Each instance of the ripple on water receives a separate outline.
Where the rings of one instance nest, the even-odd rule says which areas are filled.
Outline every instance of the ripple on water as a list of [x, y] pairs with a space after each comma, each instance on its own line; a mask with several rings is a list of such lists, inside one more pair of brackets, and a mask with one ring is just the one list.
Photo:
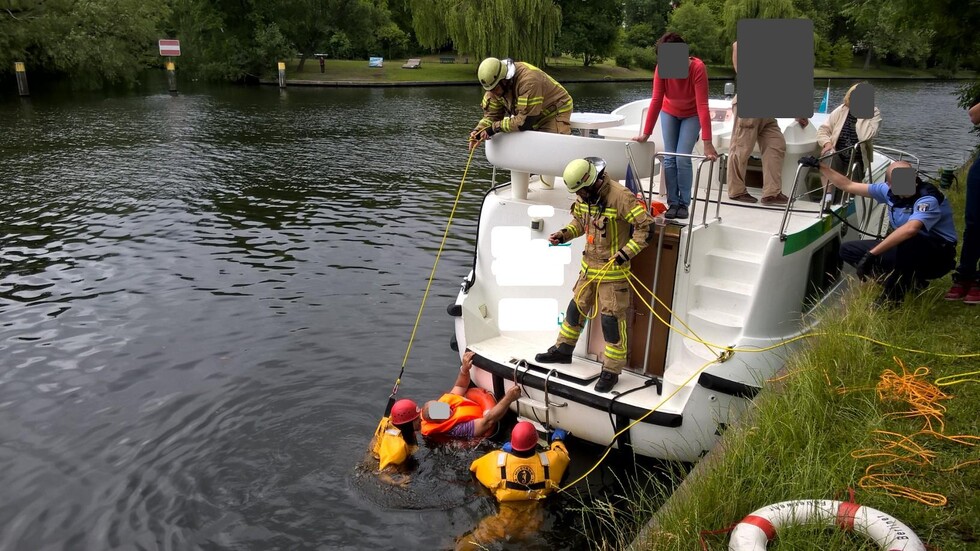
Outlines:
[[[492, 501], [477, 491], [465, 468], [477, 452], [422, 448], [410, 488], [381, 485], [364, 462], [366, 445], [398, 371], [429, 274], [466, 166], [465, 137], [478, 117], [479, 88], [335, 90], [226, 87], [199, 89], [190, 82], [179, 96], [34, 96], [31, 102], [0, 102], [0, 215], [0, 483], [5, 495], [0, 510], [0, 549], [386, 548], [399, 541], [406, 548], [446, 548], [494, 509]], [[403, 380], [403, 396], [429, 396], [441, 389], [459, 360], [447, 346], [453, 322], [442, 312], [470, 267], [479, 205], [492, 174], [482, 154], [474, 156]], [[949, 166], [973, 145], [965, 115], [955, 108], [948, 83], [877, 84], [884, 145], [922, 149], [925, 167]], [[561, 497], [546, 504], [547, 518], [539, 538], [522, 543], [522, 548], [577, 548], [574, 502]], [[649, 95], [649, 85], [572, 85], [578, 109], [601, 111]], [[573, 467], [584, 470], [596, 454], [573, 449]]]

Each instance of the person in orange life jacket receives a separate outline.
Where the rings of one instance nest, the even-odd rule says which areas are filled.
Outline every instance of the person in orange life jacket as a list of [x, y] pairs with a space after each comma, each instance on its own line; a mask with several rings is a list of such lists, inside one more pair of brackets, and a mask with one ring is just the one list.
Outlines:
[[470, 383], [470, 371], [475, 353], [467, 351], [464, 355], [459, 374], [450, 392], [442, 395], [439, 399], [426, 402], [421, 411], [421, 431], [424, 436], [443, 435], [460, 439], [488, 436], [489, 429], [506, 414], [509, 405], [521, 397], [521, 388], [516, 385], [507, 390], [504, 396], [492, 409], [485, 411], [479, 405], [464, 397]]
[[864, 184], [852, 181], [810, 155], [799, 160], [801, 165], [819, 168], [821, 173], [836, 187], [850, 194], [871, 198], [888, 206], [892, 231], [883, 240], [860, 240], [845, 242], [840, 249], [840, 259], [854, 266], [860, 279], [885, 275], [883, 300], [894, 303], [901, 300], [908, 291], [924, 287], [929, 280], [941, 277], [954, 268], [957, 237], [951, 207], [943, 194], [934, 186], [915, 177], [915, 185], [902, 190], [902, 183], [893, 186], [893, 171], [898, 170], [915, 171], [907, 161], [893, 161], [886, 170], [885, 183]]
[[538, 503], [557, 488], [570, 462], [569, 454], [563, 442], [567, 435], [566, 431], [557, 429], [551, 433], [549, 449], [541, 452], [537, 451], [538, 437], [535, 427], [525, 420], [516, 424], [511, 433], [511, 439], [502, 450], [491, 451], [473, 462], [470, 467], [479, 482], [493, 493], [500, 505], [498, 513], [482, 520], [472, 532], [458, 539], [456, 549], [481, 549], [495, 541], [506, 540], [510, 542], [519, 541], [536, 532], [543, 521], [543, 512]]

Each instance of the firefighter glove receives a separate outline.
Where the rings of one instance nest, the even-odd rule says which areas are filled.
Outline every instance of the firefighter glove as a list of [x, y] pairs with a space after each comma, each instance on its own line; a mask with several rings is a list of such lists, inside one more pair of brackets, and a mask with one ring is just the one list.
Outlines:
[[621, 249], [614, 255], [614, 259], [617, 265], [621, 265], [629, 261], [630, 259], [627, 253]]

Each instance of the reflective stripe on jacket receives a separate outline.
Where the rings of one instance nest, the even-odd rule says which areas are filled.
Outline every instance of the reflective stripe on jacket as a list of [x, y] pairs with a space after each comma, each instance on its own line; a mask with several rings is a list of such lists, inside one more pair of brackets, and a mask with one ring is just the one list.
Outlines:
[[478, 123], [474, 131], [478, 132], [492, 125], [494, 132], [513, 132], [521, 130], [536, 130], [549, 120], [554, 118], [560, 114], [571, 113], [573, 106], [572, 98], [562, 86], [545, 72], [532, 65], [522, 62], [515, 62], [516, 70], [510, 87], [505, 91], [503, 96], [496, 96], [489, 92], [485, 93], [481, 106], [485, 115]]
[[[603, 181], [599, 193], [599, 199], [596, 204], [588, 204], [579, 197], [571, 208], [572, 222], [562, 230], [566, 241], [585, 235], [586, 239], [582, 261], [582, 271], [588, 273], [592, 270], [600, 270], [621, 249], [631, 259], [647, 246], [653, 221], [646, 209], [628, 189], [611, 179], [607, 174], [603, 174]], [[630, 266], [628, 262], [618, 266], [614, 264], [596, 276], [599, 281], [615, 281], [627, 279]]]

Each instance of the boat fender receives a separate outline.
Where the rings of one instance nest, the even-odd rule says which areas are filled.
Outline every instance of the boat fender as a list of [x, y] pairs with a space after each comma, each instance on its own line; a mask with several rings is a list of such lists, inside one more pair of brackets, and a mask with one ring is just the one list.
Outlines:
[[[497, 402], [492, 394], [488, 391], [482, 388], [476, 387], [471, 387], [465, 392], [465, 397], [479, 405], [483, 409], [484, 415], [495, 406]], [[487, 426], [486, 434], [493, 434], [495, 427], [493, 424]]]
[[821, 524], [832, 527], [836, 526], [848, 531], [853, 530], [873, 540], [885, 551], [925, 551], [925, 546], [910, 528], [895, 518], [875, 509], [854, 503], [829, 500], [795, 500], [772, 504], [754, 511], [739, 522], [732, 532], [729, 542], [729, 551], [764, 551], [767, 547], [767, 543], [775, 537], [780, 528], [802, 524]]

